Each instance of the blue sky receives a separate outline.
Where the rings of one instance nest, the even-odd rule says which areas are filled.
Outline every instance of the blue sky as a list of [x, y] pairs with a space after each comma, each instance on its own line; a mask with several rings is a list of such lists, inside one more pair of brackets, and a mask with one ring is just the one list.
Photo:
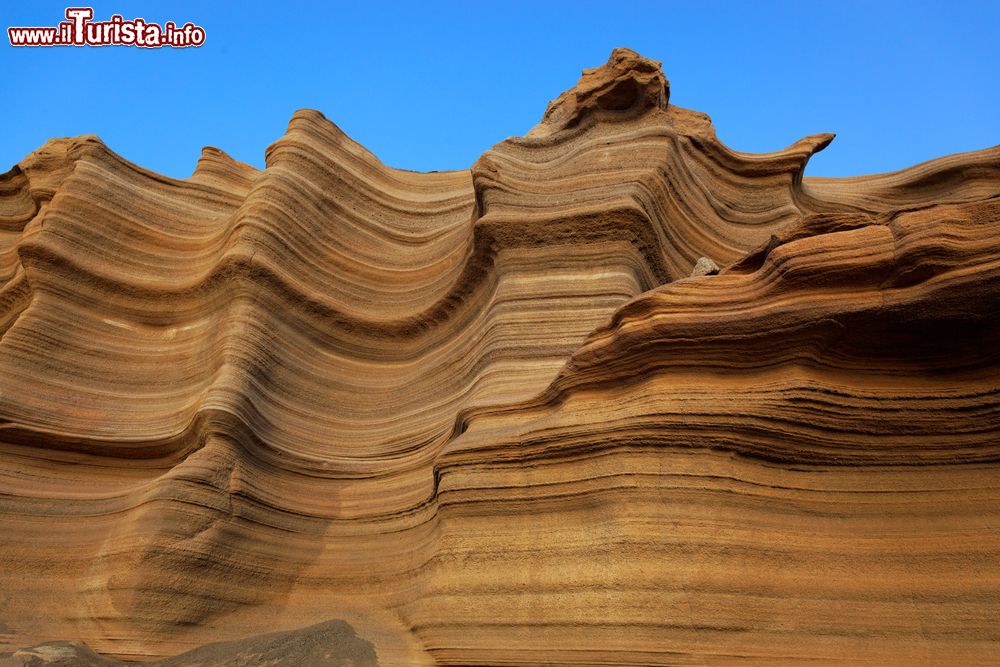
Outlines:
[[[213, 145], [260, 168], [266, 146], [282, 135], [295, 108], [315, 107], [391, 166], [422, 171], [468, 168], [481, 153], [508, 136], [523, 134], [538, 121], [548, 101], [575, 83], [582, 69], [603, 63], [615, 46], [627, 46], [662, 62], [671, 84], [671, 103], [709, 113], [721, 139], [734, 149], [755, 152], [779, 149], [808, 134], [831, 131], [839, 137], [809, 164], [808, 175], [840, 176], [894, 170], [944, 154], [988, 147], [1000, 143], [1000, 1], [901, 2], [715, 2], [699, 0], [643, 2], [422, 2], [381, 4], [372, 2], [142, 2], [121, 0], [92, 4], [98, 21], [116, 13], [157, 23], [191, 21], [207, 29], [206, 45], [195, 49], [81, 48], [11, 48], [4, 32], [0, 52], [4, 90], [0, 113], [0, 172], [52, 137], [94, 133], [127, 159], [167, 175], [184, 178], [192, 172], [202, 146]], [[57, 25], [67, 4], [44, 0], [0, 4], [2, 26]]]

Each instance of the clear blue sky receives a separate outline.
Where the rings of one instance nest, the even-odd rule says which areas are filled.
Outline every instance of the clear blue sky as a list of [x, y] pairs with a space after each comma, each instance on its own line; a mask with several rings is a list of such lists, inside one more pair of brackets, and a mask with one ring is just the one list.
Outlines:
[[722, 140], [735, 149], [754, 152], [779, 149], [807, 134], [833, 131], [838, 139], [810, 163], [808, 174], [837, 176], [893, 170], [948, 153], [984, 148], [1000, 143], [1000, 1], [896, 2], [715, 2], [699, 0], [642, 2], [420, 2], [385, 4], [356, 0], [349, 2], [99, 2], [93, 5], [98, 20], [116, 13], [157, 23], [191, 21], [206, 28], [207, 44], [197, 49], [79, 48], [11, 48], [6, 39], [7, 26], [55, 25], [63, 19], [65, 1], [2, 2], [0, 172], [52, 137], [94, 133], [127, 159], [170, 176], [190, 176], [203, 145], [215, 145], [241, 160], [262, 168], [264, 148], [282, 134], [295, 108], [315, 107], [391, 166], [419, 170], [468, 168], [485, 149], [511, 135], [523, 134], [538, 121], [548, 101], [576, 82], [582, 68], [603, 64], [614, 46], [627, 46], [662, 63], [672, 86], [671, 103], [709, 113]]

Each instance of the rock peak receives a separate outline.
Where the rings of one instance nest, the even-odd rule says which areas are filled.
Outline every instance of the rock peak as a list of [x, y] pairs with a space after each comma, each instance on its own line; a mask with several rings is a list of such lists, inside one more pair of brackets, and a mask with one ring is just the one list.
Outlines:
[[542, 136], [577, 126], [588, 117], [602, 113], [637, 115], [651, 108], [665, 109], [669, 99], [669, 82], [663, 73], [661, 63], [644, 57], [628, 48], [619, 47], [613, 50], [607, 62], [599, 67], [584, 70], [576, 86], [562, 94], [549, 104], [541, 122], [527, 136]]

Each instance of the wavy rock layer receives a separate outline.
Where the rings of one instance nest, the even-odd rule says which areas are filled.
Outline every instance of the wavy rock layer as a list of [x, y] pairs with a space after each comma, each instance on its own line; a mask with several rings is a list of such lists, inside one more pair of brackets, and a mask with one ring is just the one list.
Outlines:
[[189, 180], [168, 179], [129, 164], [93, 137], [49, 141], [0, 179], [0, 651], [56, 639], [81, 639], [102, 654], [127, 659], [163, 658], [203, 644], [346, 619], [384, 664], [664, 664], [745, 661], [988, 661], [1000, 646], [1000, 261], [1000, 147], [941, 159], [892, 174], [844, 179], [803, 178], [806, 161], [833, 136], [810, 136], [775, 154], [738, 154], [719, 142], [706, 115], [672, 106], [660, 65], [621, 48], [550, 105], [539, 127], [488, 150], [469, 171], [422, 174], [389, 169], [314, 110], [297, 113], [259, 171], [207, 148]]

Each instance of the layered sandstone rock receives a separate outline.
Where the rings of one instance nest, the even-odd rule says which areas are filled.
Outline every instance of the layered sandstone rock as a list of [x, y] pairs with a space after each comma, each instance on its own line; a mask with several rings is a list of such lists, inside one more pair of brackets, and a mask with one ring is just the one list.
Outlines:
[[[803, 178], [805, 162], [833, 136], [811, 136], [775, 153], [750, 155], [723, 146], [706, 115], [672, 106], [660, 65], [623, 48], [550, 105], [538, 128], [491, 148], [468, 172], [416, 173], [387, 168], [316, 111], [297, 112], [260, 171], [206, 148], [191, 179], [168, 179], [126, 162], [93, 137], [51, 140], [0, 180], [0, 652], [57, 640], [80, 640], [109, 659], [163, 659], [209, 643], [280, 632], [346, 620], [348, 642], [370, 643], [380, 664], [662, 664], [754, 661], [988, 661], [1000, 647], [1000, 184], [1000, 147], [940, 159], [892, 174], [844, 179]], [[208, 649], [197, 664], [239, 664], [245, 646], [277, 656], [269, 639]], [[321, 653], [289, 653], [286, 664], [322, 663]]]

